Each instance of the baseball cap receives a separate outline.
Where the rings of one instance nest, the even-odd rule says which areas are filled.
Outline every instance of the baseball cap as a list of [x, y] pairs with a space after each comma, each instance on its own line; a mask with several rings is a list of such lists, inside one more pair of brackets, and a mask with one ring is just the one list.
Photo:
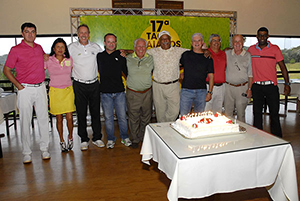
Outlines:
[[167, 31], [164, 30], [162, 31], [158, 34], [158, 38], [162, 37], [161, 36], [166, 34], [167, 35], [171, 37], [170, 33]]

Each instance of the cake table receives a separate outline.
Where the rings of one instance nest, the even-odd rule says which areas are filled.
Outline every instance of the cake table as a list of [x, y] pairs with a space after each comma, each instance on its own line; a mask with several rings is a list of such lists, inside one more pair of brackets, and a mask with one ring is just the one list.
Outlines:
[[187, 139], [178, 134], [170, 125], [170, 123], [163, 123], [149, 124], [146, 128], [141, 153], [143, 163], [150, 165], [149, 160], [153, 160], [158, 163], [158, 168], [165, 173], [167, 177], [171, 180], [167, 195], [168, 199], [172, 201], [178, 200], [178, 198], [203, 198], [218, 193], [232, 192], [245, 189], [250, 189], [258, 187], [266, 187], [273, 200], [283, 201], [285, 200], [298, 201], [297, 181], [293, 151], [290, 143], [265, 132], [243, 123], [237, 122], [241, 125], [246, 128], [247, 132], [240, 134], [199, 139]]

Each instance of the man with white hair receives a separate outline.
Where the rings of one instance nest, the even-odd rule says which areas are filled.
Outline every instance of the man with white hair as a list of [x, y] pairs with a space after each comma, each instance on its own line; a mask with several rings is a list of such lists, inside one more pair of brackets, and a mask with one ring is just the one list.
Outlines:
[[160, 47], [150, 49], [146, 52], [153, 56], [154, 63], [153, 80], [153, 100], [156, 112], [157, 122], [168, 122], [175, 121], [178, 116], [179, 112], [180, 102], [180, 86], [178, 81], [179, 79], [179, 62], [182, 53], [188, 50], [180, 47], [171, 47], [171, 37], [169, 32], [165, 31], [161, 31], [158, 35], [159, 39]]
[[253, 77], [252, 74], [252, 68], [251, 57], [250, 53], [245, 51], [243, 48], [244, 40], [243, 36], [238, 34], [239, 35], [234, 35], [232, 39], [233, 49], [225, 51], [227, 60], [226, 74], [225, 97], [224, 101], [225, 115], [228, 116], [233, 116], [233, 112], [236, 108], [237, 115], [237, 119], [245, 123], [245, 110], [248, 104], [248, 100], [252, 95], [251, 90]]
[[[192, 50], [184, 52], [181, 57], [180, 63], [184, 69], [184, 77], [182, 83], [182, 88], [180, 98], [180, 115], [182, 116], [187, 114], [191, 112], [192, 105], [194, 101], [194, 112], [196, 113], [203, 112], [206, 104], [206, 102], [210, 100], [212, 96], [212, 92], [214, 84], [214, 74], [213, 59], [204, 57], [204, 52], [202, 48], [203, 44], [203, 35], [200, 33], [196, 33], [192, 35], [191, 40]], [[209, 79], [209, 89], [207, 92], [206, 81], [207, 74]]]
[[147, 40], [139, 38], [134, 41], [134, 53], [127, 56], [126, 60], [127, 60], [128, 75], [127, 76], [127, 89], [126, 93], [127, 105], [128, 121], [130, 132], [132, 144], [132, 148], [138, 148], [139, 142], [143, 140], [146, 125], [150, 123], [152, 112], [152, 72], [154, 67], [153, 58], [152, 56], [146, 53], [147, 47]]

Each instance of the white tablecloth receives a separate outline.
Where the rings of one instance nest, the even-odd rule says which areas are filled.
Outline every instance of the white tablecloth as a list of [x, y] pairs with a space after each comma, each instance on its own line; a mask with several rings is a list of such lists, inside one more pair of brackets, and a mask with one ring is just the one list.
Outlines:
[[291, 145], [287, 142], [250, 126], [242, 125], [247, 128], [247, 133], [242, 134], [204, 139], [190, 140], [184, 138], [171, 128], [167, 122], [160, 124], [151, 124], [147, 126], [141, 151], [142, 161], [150, 166], [149, 160], [152, 159], [158, 163], [158, 168], [166, 174], [171, 181], [168, 192], [168, 199], [172, 201], [178, 200], [178, 198], [202, 198], [217, 193], [233, 192], [239, 190], [260, 187], [267, 187], [273, 200], [278, 201], [290, 200], [293, 201], [298, 201], [297, 181], [293, 151]]
[[3, 114], [5, 114], [14, 110], [17, 110], [17, 98], [16, 93], [4, 92], [2, 92], [0, 96], [0, 122], [1, 124], [4, 120], [4, 118]]

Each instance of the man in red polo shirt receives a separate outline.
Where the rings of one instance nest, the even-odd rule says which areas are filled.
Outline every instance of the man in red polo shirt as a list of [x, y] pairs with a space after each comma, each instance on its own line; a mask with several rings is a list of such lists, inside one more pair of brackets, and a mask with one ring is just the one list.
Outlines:
[[[225, 85], [224, 84], [226, 80], [225, 72], [226, 66], [226, 56], [225, 52], [220, 49], [221, 45], [221, 39], [219, 35], [217, 34], [211, 34], [209, 40], [209, 50], [212, 56], [213, 61], [214, 65], [214, 82], [213, 93], [212, 97], [210, 101], [206, 103], [205, 111], [211, 111], [215, 113], [217, 112], [222, 113], [222, 108], [224, 100]], [[206, 82], [208, 83], [208, 78], [207, 76]]]
[[[24, 23], [21, 27], [21, 32], [24, 39], [23, 39], [21, 43], [11, 48], [10, 52], [7, 58], [3, 71], [6, 77], [15, 85], [18, 90], [17, 103], [19, 111], [20, 121], [21, 127], [20, 125], [22, 139], [23, 151], [23, 164], [30, 163], [32, 162], [31, 155], [32, 152], [30, 148], [31, 141], [30, 128], [31, 123], [33, 106], [34, 106], [38, 121], [40, 136], [40, 149], [42, 153], [42, 158], [45, 160], [50, 159], [50, 153], [48, 152], [49, 142], [48, 113], [48, 107], [47, 94], [44, 82], [45, 78], [44, 65], [44, 61], [43, 57], [44, 53], [42, 47], [34, 42], [36, 35], [36, 26], [31, 23]], [[16, 78], [11, 71], [14, 67], [16, 71]]]
[[288, 73], [285, 65], [283, 56], [278, 46], [272, 44], [267, 40], [269, 36], [268, 29], [262, 26], [257, 32], [258, 43], [249, 47], [248, 51], [251, 53], [253, 73], [253, 80], [252, 91], [253, 103], [254, 125], [256, 128], [263, 129], [262, 111], [265, 99], [269, 109], [271, 122], [271, 133], [279, 137], [282, 137], [282, 132], [279, 119], [279, 92], [277, 84], [277, 80], [276, 65], [278, 63], [285, 81], [285, 85], [284, 92], [287, 96], [290, 92], [290, 86]]

